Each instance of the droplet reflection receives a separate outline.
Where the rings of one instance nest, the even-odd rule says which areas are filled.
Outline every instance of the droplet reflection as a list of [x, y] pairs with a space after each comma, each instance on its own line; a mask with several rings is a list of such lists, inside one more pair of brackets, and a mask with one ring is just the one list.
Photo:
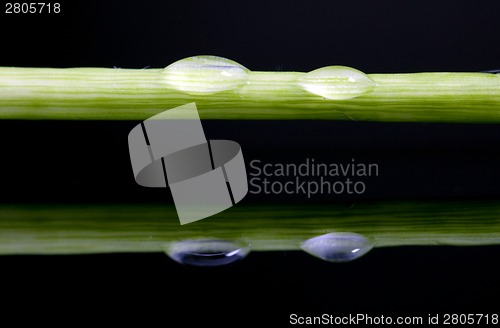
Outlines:
[[183, 264], [195, 266], [210, 267], [225, 265], [241, 260], [249, 253], [250, 249], [249, 245], [224, 240], [210, 239], [205, 240], [186, 240], [170, 243], [165, 249], [168, 256], [177, 262]]
[[330, 262], [346, 262], [354, 260], [362, 256], [368, 252], [373, 248], [374, 244], [371, 240], [364, 236], [356, 233], [338, 232], [340, 233], [331, 233], [312, 238], [305, 241], [301, 244], [301, 249], [314, 256]]

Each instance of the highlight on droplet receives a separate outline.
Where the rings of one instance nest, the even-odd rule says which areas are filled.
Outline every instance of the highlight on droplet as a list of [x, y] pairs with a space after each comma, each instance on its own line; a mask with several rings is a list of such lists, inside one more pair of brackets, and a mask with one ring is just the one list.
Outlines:
[[356, 69], [344, 66], [329, 66], [314, 70], [305, 74], [299, 78], [298, 83], [302, 88], [311, 93], [332, 100], [340, 100], [351, 99], [372, 92], [375, 87], [375, 82], [364, 73]]
[[208, 94], [237, 89], [241, 87], [247, 83], [249, 70], [237, 62], [222, 57], [212, 56], [196, 56], [183, 59], [173, 63], [162, 70], [163, 80], [171, 88], [190, 94]]
[[250, 250], [250, 246], [242, 242], [236, 242], [218, 239], [192, 239], [173, 242], [165, 246], [164, 249], [167, 255], [175, 261], [182, 264], [194, 266], [207, 267], [221, 266], [236, 262], [246, 257]]
[[359, 258], [371, 250], [374, 246], [373, 241], [366, 237], [360, 234], [348, 232], [338, 232], [334, 233], [330, 233], [312, 238], [305, 241], [301, 244], [301, 249], [314, 256], [329, 262], [348, 262]]

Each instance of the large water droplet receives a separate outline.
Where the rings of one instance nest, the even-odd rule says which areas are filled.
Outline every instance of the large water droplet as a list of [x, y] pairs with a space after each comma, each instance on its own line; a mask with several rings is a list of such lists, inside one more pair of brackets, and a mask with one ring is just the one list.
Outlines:
[[203, 240], [185, 240], [171, 243], [166, 246], [165, 250], [168, 256], [179, 263], [195, 266], [211, 267], [225, 265], [241, 260], [249, 253], [250, 249], [249, 245], [242, 243], [213, 239], [207, 239]]
[[330, 66], [328, 67], [320, 68], [305, 74], [299, 79], [299, 85], [309, 92], [323, 97], [329, 99], [336, 100], [351, 99], [370, 92], [375, 88], [375, 82], [362, 72], [353, 68], [342, 66]]
[[238, 63], [222, 57], [212, 56], [196, 56], [180, 60], [168, 66], [163, 70], [164, 80], [171, 88], [191, 94], [207, 94], [236, 89], [247, 83], [249, 70]]
[[309, 239], [303, 242], [301, 246], [302, 250], [314, 256], [330, 262], [345, 262], [354, 260], [365, 254], [373, 248], [374, 244], [371, 240], [362, 235], [354, 233], [338, 232], [340, 233], [330, 233]]

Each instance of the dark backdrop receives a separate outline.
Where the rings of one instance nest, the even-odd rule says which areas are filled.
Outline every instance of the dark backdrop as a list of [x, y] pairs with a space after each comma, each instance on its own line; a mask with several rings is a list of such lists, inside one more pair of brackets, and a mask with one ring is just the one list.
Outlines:
[[[10, 15], [0, 14], [0, 66], [66, 67], [86, 66], [131, 68], [162, 67], [186, 56], [212, 54], [234, 59], [252, 70], [286, 70], [307, 71], [327, 65], [348, 65], [369, 73], [436, 71], [480, 71], [500, 68], [500, 26], [498, 1], [367, 1], [306, 1], [288, 2], [222, 1], [143, 1], [63, 1], [61, 15]], [[378, 248], [358, 261], [340, 265], [326, 263], [299, 252], [251, 253], [245, 261], [226, 267], [206, 269], [180, 266], [161, 254], [115, 254], [67, 256], [0, 256], [0, 276], [3, 282], [2, 295], [7, 304], [5, 315], [18, 309], [26, 311], [17, 320], [33, 319], [50, 322], [88, 320], [96, 325], [101, 320], [121, 322], [137, 319], [143, 326], [153, 321], [168, 327], [173, 321], [230, 323], [269, 322], [286, 326], [289, 313], [314, 314], [366, 313], [377, 314], [482, 313], [499, 309], [498, 259], [500, 247], [439, 247]], [[264, 122], [204, 121], [207, 137], [237, 140], [244, 150], [245, 158], [292, 159], [323, 156], [327, 160], [350, 157], [380, 163], [381, 177], [370, 182], [368, 192], [362, 197], [332, 200], [350, 202], [393, 199], [499, 199], [500, 129], [499, 125], [428, 124], [396, 124], [349, 122]], [[128, 165], [127, 133], [138, 122], [63, 122], [1, 121], [2, 163], [2, 202], [164, 202], [169, 193], [136, 187]], [[245, 201], [264, 201], [254, 195]], [[301, 199], [287, 198], [271, 200], [296, 201]], [[333, 201], [325, 197], [317, 201]]]

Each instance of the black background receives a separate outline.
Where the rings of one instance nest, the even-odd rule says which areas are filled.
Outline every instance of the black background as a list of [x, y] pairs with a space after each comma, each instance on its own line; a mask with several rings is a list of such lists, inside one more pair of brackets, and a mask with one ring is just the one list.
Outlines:
[[[499, 69], [500, 35], [499, 5], [497, 1], [357, 1], [273, 2], [229, 1], [209, 2], [139, 1], [63, 1], [61, 15], [10, 15], [0, 14], [0, 66], [76, 67], [80, 66], [133, 68], [162, 67], [186, 56], [212, 54], [234, 59], [252, 70], [282, 70], [307, 71], [327, 65], [348, 65], [369, 73], [436, 71], [477, 71]], [[127, 322], [133, 318], [144, 325], [154, 322], [168, 327], [173, 321], [235, 324], [269, 321], [284, 327], [290, 313], [309, 314], [340, 313], [403, 314], [498, 312], [500, 286], [497, 278], [499, 247], [438, 247], [379, 248], [357, 261], [340, 265], [323, 262], [300, 252], [251, 253], [243, 262], [220, 268], [192, 268], [179, 265], [162, 254], [118, 254], [63, 256], [1, 256], [2, 297], [7, 303], [6, 314], [17, 308], [31, 315], [20, 315], [17, 320], [33, 319], [50, 322]], [[237, 140], [243, 147], [245, 159], [294, 160], [314, 156], [337, 162], [354, 157], [360, 161], [374, 161], [380, 164], [381, 176], [370, 181], [364, 197], [333, 199], [350, 202], [395, 199], [499, 199], [500, 129], [498, 125], [437, 124], [394, 124], [355, 122], [312, 122], [266, 121], [241, 122], [203, 121], [208, 138]], [[78, 202], [165, 202], [169, 193], [137, 187], [130, 172], [126, 135], [139, 122], [74, 122], [0, 121], [3, 158], [1, 202], [73, 203]], [[261, 198], [249, 195], [245, 201], [304, 201], [296, 198]], [[333, 201], [325, 196], [311, 201]]]

